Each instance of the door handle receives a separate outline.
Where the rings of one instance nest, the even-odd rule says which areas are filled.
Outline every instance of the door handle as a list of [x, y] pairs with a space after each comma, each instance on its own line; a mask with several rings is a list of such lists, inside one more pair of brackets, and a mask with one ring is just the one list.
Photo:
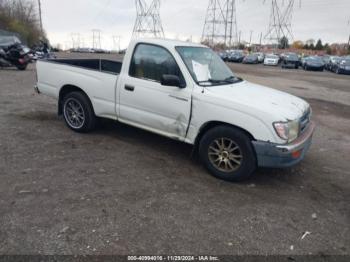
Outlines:
[[126, 85], [125, 86], [125, 90], [132, 92], [136, 89], [135, 88], [134, 86]]

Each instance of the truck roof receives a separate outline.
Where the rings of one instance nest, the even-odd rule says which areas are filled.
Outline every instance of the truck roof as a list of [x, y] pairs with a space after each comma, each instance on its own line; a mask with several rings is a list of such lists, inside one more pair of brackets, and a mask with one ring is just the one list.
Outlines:
[[208, 47], [200, 44], [182, 41], [169, 39], [151, 38], [141, 38], [139, 39], [133, 40], [134, 45], [135, 44], [140, 43], [146, 43], [150, 44], [159, 45], [169, 48], [173, 48], [179, 46], [199, 47], [206, 47], [206, 48]]

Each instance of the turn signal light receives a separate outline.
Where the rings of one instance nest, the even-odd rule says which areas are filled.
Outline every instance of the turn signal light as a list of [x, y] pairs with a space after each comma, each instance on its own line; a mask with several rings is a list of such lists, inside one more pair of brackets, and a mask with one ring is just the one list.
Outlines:
[[302, 154], [302, 150], [298, 150], [300, 151], [293, 152], [292, 155], [293, 158], [296, 159], [300, 158]]

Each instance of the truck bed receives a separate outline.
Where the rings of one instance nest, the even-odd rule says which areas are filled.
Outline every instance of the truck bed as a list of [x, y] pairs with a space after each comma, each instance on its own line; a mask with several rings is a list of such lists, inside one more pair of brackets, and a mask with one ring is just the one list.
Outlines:
[[97, 71], [106, 73], [110, 73], [118, 75], [120, 73], [122, 66], [122, 62], [113, 61], [104, 59], [50, 59], [49, 62], [73, 66]]

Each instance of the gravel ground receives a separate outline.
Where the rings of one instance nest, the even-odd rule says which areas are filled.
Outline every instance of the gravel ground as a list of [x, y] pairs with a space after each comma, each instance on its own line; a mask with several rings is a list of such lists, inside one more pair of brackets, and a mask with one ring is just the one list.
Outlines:
[[350, 255], [350, 212], [350, 76], [341, 76], [326, 72], [309, 72], [251, 65], [231, 64], [232, 69], [239, 75], [250, 81], [286, 91], [304, 98], [312, 105], [315, 120], [318, 126], [311, 150], [304, 161], [296, 167], [282, 170], [260, 169], [251, 180], [240, 184], [227, 183], [211, 177], [196, 160], [191, 159], [191, 147], [165, 138], [114, 122], [106, 121], [94, 132], [86, 135], [72, 133], [56, 115], [56, 101], [34, 93], [35, 73], [33, 64], [25, 72], [9, 69], [0, 70], [0, 254], [83, 254], [125, 255], [130, 254], [188, 254], [237, 255], [250, 254], [261, 255], [282, 254], [286, 255], [325, 254]]

